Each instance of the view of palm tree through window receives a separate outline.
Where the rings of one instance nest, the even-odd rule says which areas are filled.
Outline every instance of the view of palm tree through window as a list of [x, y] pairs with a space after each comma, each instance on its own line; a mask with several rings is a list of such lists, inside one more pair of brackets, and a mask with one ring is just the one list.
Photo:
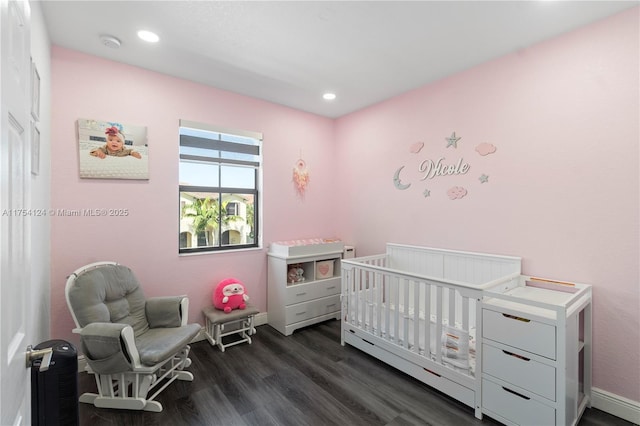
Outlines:
[[261, 161], [260, 150], [261, 135], [247, 134], [251, 132], [223, 133], [208, 126], [181, 120], [180, 135], [180, 207], [179, 216], [180, 220], [179, 253], [203, 251], [224, 250], [258, 246], [258, 221], [257, 213], [258, 185]]

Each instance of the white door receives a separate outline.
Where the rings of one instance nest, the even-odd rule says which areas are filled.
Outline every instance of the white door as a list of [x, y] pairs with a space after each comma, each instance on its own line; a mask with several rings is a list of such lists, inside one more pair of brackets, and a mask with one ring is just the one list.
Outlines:
[[30, 8], [27, 0], [0, 0], [0, 174], [0, 199], [1, 203], [0, 220], [0, 375], [0, 425], [17, 425], [30, 423], [29, 371], [25, 363], [25, 352], [27, 345], [32, 344], [29, 323], [30, 313], [28, 303], [30, 288], [30, 275], [28, 266], [30, 261], [30, 219], [29, 215], [30, 191], [30, 92]]

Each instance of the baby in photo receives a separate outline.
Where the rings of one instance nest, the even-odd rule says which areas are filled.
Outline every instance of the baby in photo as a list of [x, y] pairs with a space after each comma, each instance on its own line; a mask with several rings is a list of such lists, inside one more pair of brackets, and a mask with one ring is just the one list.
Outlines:
[[106, 129], [105, 133], [107, 136], [106, 144], [102, 147], [91, 150], [90, 155], [103, 159], [107, 156], [123, 157], [128, 156], [132, 156], [139, 159], [141, 158], [141, 154], [132, 149], [124, 148], [125, 144], [125, 138], [122, 132], [117, 127], [113, 126]]

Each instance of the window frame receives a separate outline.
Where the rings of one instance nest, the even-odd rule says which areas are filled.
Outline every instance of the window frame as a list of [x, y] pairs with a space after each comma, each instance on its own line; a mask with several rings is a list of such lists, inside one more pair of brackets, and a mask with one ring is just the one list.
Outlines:
[[[216, 150], [223, 152], [242, 152], [247, 146], [246, 151], [257, 157], [257, 161], [248, 161], [225, 158], [221, 155], [217, 158], [211, 157], [205, 157], [189, 154], [179, 153], [179, 163], [186, 162], [200, 162], [217, 166], [217, 186], [178, 184], [178, 251], [180, 255], [196, 253], [227, 252], [245, 249], [260, 248], [262, 239], [260, 226], [261, 222], [262, 159], [262, 133], [233, 130], [185, 120], [180, 120], [179, 133], [180, 142], [179, 146], [192, 147], [196, 145], [200, 148]], [[223, 229], [224, 217], [221, 213], [218, 217], [218, 226], [210, 232], [215, 232], [214, 239], [218, 245], [195, 247], [180, 247], [181, 225], [183, 210], [182, 196], [186, 193], [211, 194], [211, 199], [218, 203], [218, 212], [226, 211], [226, 205], [223, 210], [224, 197], [237, 195], [241, 197], [245, 195], [253, 197], [253, 242], [245, 244], [222, 245], [222, 235], [230, 229]], [[224, 165], [254, 168], [253, 188], [222, 187], [222, 174]], [[219, 139], [196, 137], [188, 135], [183, 135], [183, 128], [219, 134]], [[254, 139], [255, 145], [223, 140], [223, 135]], [[192, 241], [198, 241], [198, 234], [194, 232], [191, 237]], [[241, 203], [236, 200], [230, 200], [226, 202]], [[238, 211], [240, 206], [235, 206]], [[224, 147], [233, 148], [228, 150]]]

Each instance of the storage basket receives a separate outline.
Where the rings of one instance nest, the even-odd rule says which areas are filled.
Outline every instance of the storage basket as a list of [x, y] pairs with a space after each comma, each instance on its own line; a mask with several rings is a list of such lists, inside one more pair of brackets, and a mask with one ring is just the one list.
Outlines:
[[318, 261], [316, 264], [316, 279], [324, 279], [333, 277], [334, 273], [334, 260], [327, 260], [323, 261]]

